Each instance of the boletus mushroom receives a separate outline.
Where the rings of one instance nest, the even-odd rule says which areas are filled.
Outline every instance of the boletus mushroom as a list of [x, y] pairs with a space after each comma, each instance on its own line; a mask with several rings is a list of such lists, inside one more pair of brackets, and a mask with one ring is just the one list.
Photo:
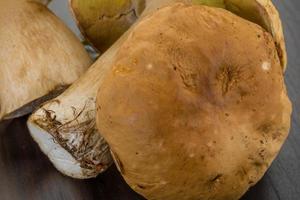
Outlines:
[[237, 200], [262, 177], [278, 153], [288, 134], [290, 125], [291, 105], [287, 95], [280, 61], [274, 39], [265, 29], [226, 10], [204, 6], [173, 4], [162, 9], [147, 17], [132, 29], [131, 33], [119, 48], [111, 65], [112, 69], [101, 84], [97, 98], [97, 124], [100, 132], [110, 146], [115, 162], [128, 184], [136, 191], [150, 200]]
[[51, 13], [43, 3], [47, 3], [49, 1], [10, 0], [1, 0], [0, 5], [0, 58], [0, 120], [18, 117], [29, 113], [44, 101], [57, 95], [82, 75], [92, 63], [92, 62], [80, 41], [76, 37], [58, 18]]
[[[28, 126], [32, 135], [36, 138], [41, 138], [40, 144], [43, 143], [43, 137], [50, 137], [54, 139], [49, 142], [57, 147], [58, 152], [52, 151], [48, 156], [57, 168], [64, 174], [77, 178], [88, 178], [96, 176], [107, 168], [112, 163], [112, 159], [109, 153], [109, 148], [106, 142], [98, 132], [95, 125], [96, 107], [96, 97], [98, 89], [102, 84], [103, 80], [107, 73], [111, 71], [117, 53], [124, 42], [132, 35], [132, 31], [135, 25], [143, 22], [144, 17], [163, 7], [176, 2], [183, 2], [187, 4], [201, 4], [213, 7], [220, 7], [228, 9], [236, 14], [265, 28], [273, 37], [276, 44], [279, 49], [283, 49], [281, 54], [277, 53], [280, 58], [286, 58], [279, 55], [285, 55], [285, 49], [280, 19], [278, 14], [271, 1], [244, 0], [242, 1], [231, 0], [223, 1], [216, 0], [212, 1], [194, 0], [154, 0], [128, 1], [133, 4], [126, 4], [127, 1], [106, 1], [102, 0], [96, 1], [72, 0], [71, 4], [74, 9], [74, 13], [77, 17], [78, 23], [81, 24], [81, 29], [90, 41], [100, 49], [112, 45], [92, 66], [85, 74], [60, 96], [45, 104], [31, 116], [28, 122]], [[134, 8], [140, 17], [136, 17], [137, 22], [129, 21], [125, 22], [127, 28], [133, 23], [129, 30], [127, 31], [113, 44], [112, 43], [117, 37], [111, 40], [109, 31], [97, 32], [101, 27], [102, 22], [96, 22], [100, 16], [117, 16], [116, 12], [123, 12], [130, 8]], [[106, 22], [103, 28], [107, 27], [107, 22], [111, 26], [119, 26], [120, 21], [114, 21], [105, 17]], [[95, 29], [88, 30], [86, 24], [97, 24]], [[40, 145], [44, 152], [49, 152], [48, 145]], [[101, 32], [101, 40], [97, 42], [98, 35], [97, 34]], [[111, 41], [110, 43], [102, 45], [102, 41]], [[118, 8], [109, 6], [122, 5]], [[104, 12], [112, 10], [112, 14]], [[68, 164], [63, 164], [64, 158]], [[87, 16], [87, 18], [82, 19], [82, 16]], [[127, 30], [124, 27], [121, 32]], [[119, 5], [118, 2], [124, 2]], [[212, 22], [218, 19], [212, 19]], [[98, 8], [94, 10], [91, 8]]]

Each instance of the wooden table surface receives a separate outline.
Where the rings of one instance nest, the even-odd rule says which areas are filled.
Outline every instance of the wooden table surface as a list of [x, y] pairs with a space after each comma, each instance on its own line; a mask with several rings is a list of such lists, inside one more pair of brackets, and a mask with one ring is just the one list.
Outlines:
[[[56, 171], [31, 138], [26, 127], [26, 118], [0, 123], [0, 200], [95, 200], [140, 200], [144, 199], [133, 193], [121, 178], [115, 167], [112, 167], [106, 172], [95, 179], [82, 181], [69, 178], [62, 175]], [[288, 51], [289, 62], [288, 69], [286, 73], [286, 82], [288, 86], [289, 95], [294, 105], [294, 110], [290, 135], [280, 154], [262, 180], [243, 197], [242, 200], [300, 200], [300, 84], [300, 38], [300, 12], [300, 0], [273, 0], [281, 14], [284, 25]]]

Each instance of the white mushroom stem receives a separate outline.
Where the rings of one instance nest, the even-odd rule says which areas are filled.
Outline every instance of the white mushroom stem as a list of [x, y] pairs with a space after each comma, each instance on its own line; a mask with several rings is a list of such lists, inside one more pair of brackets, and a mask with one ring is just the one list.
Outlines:
[[[83, 77], [82, 77], [60, 96], [44, 105], [41, 109], [37, 110], [30, 118], [28, 122], [29, 129], [34, 137], [42, 142], [44, 138], [50, 137], [44, 135], [51, 135], [51, 141], [59, 144], [61, 148], [65, 149], [74, 159], [66, 165], [60, 165], [56, 157], [60, 157], [61, 153], [48, 155], [56, 167], [64, 174], [77, 178], [89, 178], [95, 176], [107, 168], [111, 164], [112, 160], [108, 147], [102, 137], [97, 131], [95, 125], [95, 119], [96, 107], [95, 102], [98, 89], [101, 85], [105, 76], [111, 69], [117, 52], [119, 48], [125, 40], [134, 34], [131, 30], [136, 25], [133, 25], [120, 39], [99, 58]], [[145, 9], [136, 23], [144, 23], [140, 21], [146, 15], [164, 6], [174, 2], [197, 3], [205, 3], [205, 1], [199, 0], [147, 0]], [[49, 151], [47, 145], [39, 145], [45, 153]], [[76, 168], [76, 174], [74, 171], [70, 172], [69, 168], [73, 169]], [[217, 2], [217, 6], [221, 5]], [[64, 156], [68, 159], [69, 156]], [[78, 171], [77, 166], [80, 166]]]

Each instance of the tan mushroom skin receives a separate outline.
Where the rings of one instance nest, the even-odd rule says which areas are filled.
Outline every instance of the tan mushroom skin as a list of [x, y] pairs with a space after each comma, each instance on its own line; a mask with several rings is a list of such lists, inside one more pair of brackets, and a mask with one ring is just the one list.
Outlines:
[[70, 5], [74, 14], [76, 20], [81, 31], [87, 40], [92, 42], [92, 43], [99, 51], [103, 52], [111, 46], [125, 31], [129, 29], [132, 24], [138, 19], [141, 13], [145, 7], [145, 0], [94, 0], [90, 1], [82, 0], [70, 0]]
[[280, 62], [272, 36], [259, 26], [243, 19], [223, 9], [176, 4], [162, 9], [145, 19], [135, 27], [118, 51], [111, 71], [105, 78], [100, 87], [97, 98], [97, 123], [99, 130], [110, 146], [120, 171], [129, 185], [136, 191], [151, 200], [237, 200], [262, 177], [278, 153], [288, 134], [290, 123], [291, 105], [287, 96]]
[[[56, 96], [64, 89], [80, 77], [87, 69], [91, 65], [92, 61], [79, 40], [64, 24], [39, 1], [19, 0], [0, 0], [0, 41], [1, 45], [0, 50], [0, 121], [4, 118], [12, 118], [28, 114], [46, 99], [44, 96]], [[44, 99], [39, 98], [44, 97]]]

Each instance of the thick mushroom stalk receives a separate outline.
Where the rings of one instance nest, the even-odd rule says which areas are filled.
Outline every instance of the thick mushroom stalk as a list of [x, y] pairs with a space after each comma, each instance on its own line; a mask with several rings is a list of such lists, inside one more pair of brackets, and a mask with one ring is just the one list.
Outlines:
[[38, 1], [16, 0], [0, 0], [0, 58], [0, 120], [18, 117], [29, 113], [39, 105], [46, 100], [55, 97], [76, 80], [85, 72], [92, 62], [84, 47], [72, 32], [53, 14], [44, 5]]
[[[208, 1], [172, 0], [147, 0], [145, 3], [145, 9], [141, 12], [140, 16], [130, 29], [123, 34], [93, 65], [84, 76], [77, 81], [67, 90], [61, 95], [52, 101], [47, 103], [33, 114], [28, 121], [28, 125], [33, 136], [43, 138], [47, 135], [52, 135], [56, 143], [66, 152], [70, 153], [73, 160], [69, 164], [59, 168], [58, 169], [65, 174], [77, 178], [87, 178], [95, 176], [107, 168], [112, 161], [107, 144], [104, 141], [102, 137], [98, 132], [95, 126], [96, 98], [98, 88], [102, 85], [103, 79], [111, 69], [117, 53], [120, 47], [128, 38], [132, 37], [132, 30], [136, 24], [143, 23], [143, 18], [160, 8], [175, 2], [183, 2], [187, 4], [196, 3], [203, 4]], [[90, 143], [88, 139], [81, 139], [93, 134], [93, 138], [97, 138], [103, 144], [94, 147], [91, 156], [90, 148], [84, 148], [87, 143], [89, 147], [93, 146], [94, 140]], [[242, 6], [247, 12], [257, 16], [258, 5], [262, 10], [264, 8], [259, 0], [254, 2], [256, 6], [247, 8], [246, 6]], [[272, 7], [272, 14], [277, 15], [278, 24], [280, 24], [280, 20], [275, 9], [269, 0], [268, 7], [264, 10], [263, 14], [270, 13], [266, 10]], [[81, 167], [81, 171], [76, 174], [68, 172], [70, 165], [75, 165]], [[100, 13], [93, 15], [97, 12], [91, 12], [92, 22], [98, 19]], [[226, 7], [218, 1], [214, 1], [217, 3], [208, 6]], [[98, 43], [90, 39], [94, 34], [97, 35], [95, 31], [91, 31], [88, 37], [91, 42]], [[77, 141], [77, 146], [72, 145], [74, 139]], [[87, 3], [89, 1], [77, 1], [73, 0], [72, 2], [83, 2]], [[90, 163], [89, 168], [86, 168], [86, 163]], [[103, 39], [110, 36], [104, 34]], [[56, 167], [59, 163], [50, 158], [53, 162], [57, 162]], [[269, 25], [274, 22], [268, 21]], [[81, 10], [77, 9], [75, 14]], [[90, 0], [90, 3], [96, 3]], [[46, 153], [48, 150], [44, 150]], [[90, 5], [89, 7], [94, 7]], [[263, 24], [258, 24], [262, 26]], [[78, 146], [83, 148], [78, 148]], [[55, 157], [55, 155], [50, 156]]]

